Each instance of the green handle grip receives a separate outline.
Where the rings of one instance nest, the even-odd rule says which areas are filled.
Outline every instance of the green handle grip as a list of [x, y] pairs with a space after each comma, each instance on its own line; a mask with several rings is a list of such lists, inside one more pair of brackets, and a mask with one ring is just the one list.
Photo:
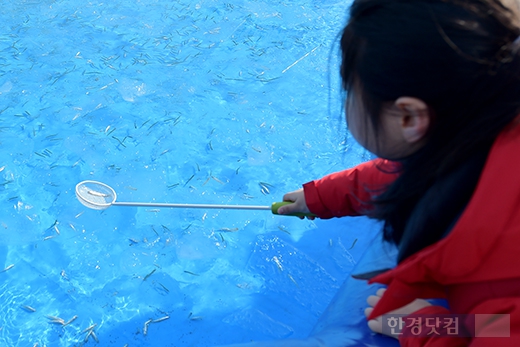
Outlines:
[[[290, 204], [294, 203], [293, 202], [285, 201], [283, 202], [274, 202], [271, 206], [271, 210], [273, 214], [278, 214], [278, 209], [283, 206]], [[288, 216], [307, 217], [316, 217], [316, 215], [312, 213], [304, 213], [299, 212], [295, 213], [287, 214]]]

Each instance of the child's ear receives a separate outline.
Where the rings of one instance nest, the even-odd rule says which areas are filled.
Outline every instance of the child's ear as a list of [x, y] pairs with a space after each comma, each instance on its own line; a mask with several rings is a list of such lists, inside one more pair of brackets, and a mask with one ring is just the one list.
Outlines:
[[428, 105], [420, 99], [413, 97], [400, 97], [394, 103], [400, 112], [400, 124], [403, 136], [406, 141], [410, 143], [414, 143], [419, 141], [424, 138], [431, 124], [431, 114]]

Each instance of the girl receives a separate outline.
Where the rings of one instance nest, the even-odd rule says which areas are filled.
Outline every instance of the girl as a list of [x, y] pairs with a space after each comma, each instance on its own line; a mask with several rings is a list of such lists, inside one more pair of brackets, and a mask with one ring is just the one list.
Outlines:
[[[380, 316], [392, 312], [411, 314], [408, 318], [446, 314], [503, 314], [488, 321], [476, 322], [480, 336], [501, 334], [500, 329], [506, 328], [509, 338], [449, 337], [444, 329], [443, 337], [428, 336], [414, 337], [405, 330], [399, 339], [402, 346], [480, 346], [484, 345], [520, 346], [520, 260], [516, 259], [520, 237], [520, 117], [520, 56], [517, 38], [520, 34], [513, 13], [496, 0], [354, 0], [348, 22], [342, 33], [341, 42], [343, 86], [347, 93], [346, 116], [349, 129], [357, 141], [380, 158], [305, 184], [302, 189], [285, 195], [283, 200], [295, 202], [280, 209], [278, 213], [311, 212], [320, 218], [365, 215], [384, 221], [383, 238], [398, 245], [398, 267], [375, 276], [371, 281], [387, 285], [387, 289], [368, 298], [370, 306], [366, 312], [371, 330], [381, 332]], [[447, 298], [450, 309], [432, 305], [422, 299]]]

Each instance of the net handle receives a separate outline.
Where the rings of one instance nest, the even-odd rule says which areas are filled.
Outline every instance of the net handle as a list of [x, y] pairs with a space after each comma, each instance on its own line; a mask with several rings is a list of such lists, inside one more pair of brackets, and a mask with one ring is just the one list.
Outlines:
[[175, 203], [151, 203], [129, 202], [113, 202], [112, 205], [117, 206], [125, 206], [142, 207], [177, 208], [190, 208], [213, 209], [233, 209], [256, 210], [271, 210], [271, 206], [265, 206], [243, 205], [230, 205], [208, 204], [197, 204]]

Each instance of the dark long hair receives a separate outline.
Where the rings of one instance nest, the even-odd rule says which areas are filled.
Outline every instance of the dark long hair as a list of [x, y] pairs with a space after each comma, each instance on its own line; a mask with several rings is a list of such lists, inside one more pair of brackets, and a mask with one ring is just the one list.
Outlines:
[[[513, 21], [513, 14], [497, 0], [355, 0], [350, 11], [350, 17], [341, 37], [342, 62], [341, 71], [343, 86], [349, 96], [351, 90], [359, 88], [368, 123], [377, 135], [381, 107], [386, 102], [392, 102], [402, 96], [416, 97], [426, 102], [434, 115], [434, 121], [427, 135], [428, 141], [419, 151], [402, 160], [400, 175], [374, 202], [376, 206], [371, 216], [385, 221], [385, 238], [399, 244], [412, 210], [424, 194], [437, 182], [454, 170], [463, 162], [479, 153], [487, 153], [501, 130], [515, 118], [520, 109], [520, 61], [516, 40], [520, 33]], [[471, 188], [466, 198], [470, 199]]]

